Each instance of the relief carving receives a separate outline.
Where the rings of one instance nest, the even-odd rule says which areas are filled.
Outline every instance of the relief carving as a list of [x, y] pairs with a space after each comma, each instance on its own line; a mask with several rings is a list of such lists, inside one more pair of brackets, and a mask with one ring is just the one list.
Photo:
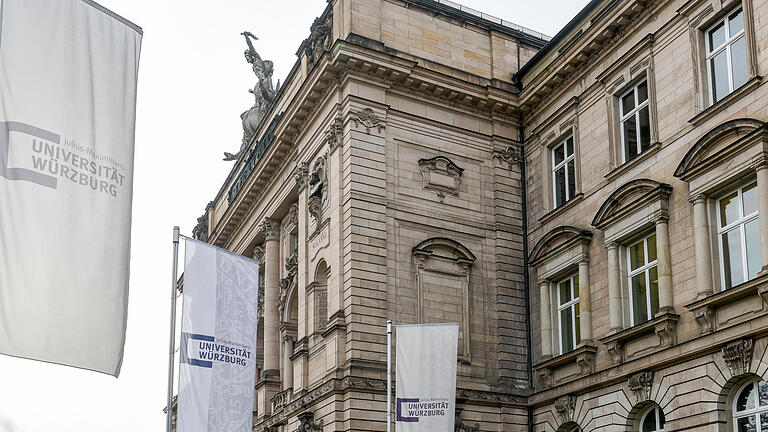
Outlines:
[[361, 112], [355, 112], [351, 113], [351, 119], [357, 129], [361, 123], [365, 127], [367, 135], [368, 133], [369, 135], [372, 128], [376, 128], [380, 134], [385, 127], [385, 123], [379, 118], [371, 108], [366, 107]]
[[461, 177], [464, 170], [459, 167], [446, 157], [442, 156], [438, 156], [428, 159], [420, 159], [418, 162], [422, 176], [423, 184], [423, 189], [435, 191], [442, 203], [446, 194], [458, 196], [459, 192]]
[[728, 344], [721, 349], [723, 359], [729, 368], [733, 376], [738, 376], [749, 372], [750, 370], [753, 348], [753, 339], [742, 339], [742, 340]]
[[558, 414], [559, 419], [561, 424], [572, 421], [574, 416], [575, 408], [576, 397], [573, 395], [567, 395], [559, 398], [555, 401], [554, 406]]
[[628, 386], [635, 396], [638, 402], [646, 401], [650, 399], [650, 395], [653, 378], [653, 371], [643, 371], [633, 375], [628, 378]]

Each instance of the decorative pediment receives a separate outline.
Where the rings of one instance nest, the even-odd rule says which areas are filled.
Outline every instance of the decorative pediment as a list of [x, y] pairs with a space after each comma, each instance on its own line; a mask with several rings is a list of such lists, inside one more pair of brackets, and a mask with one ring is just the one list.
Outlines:
[[747, 118], [741, 118], [728, 121], [717, 126], [708, 132], [697, 141], [686, 154], [675, 171], [674, 176], [688, 181], [707, 169], [712, 164], [737, 153], [746, 145], [752, 144], [756, 138], [768, 142], [768, 129], [765, 122]]
[[[664, 213], [666, 212], [667, 202], [672, 190], [670, 185], [647, 179], [637, 179], [624, 184], [611, 194], [600, 207], [592, 222], [592, 226], [602, 230], [611, 225], [615, 222], [632, 213], [637, 209], [646, 207], [650, 204], [656, 202], [664, 202], [660, 209]], [[660, 215], [666, 217], [666, 214]]]
[[593, 235], [591, 231], [578, 228], [571, 226], [561, 226], [553, 229], [544, 235], [537, 243], [533, 249], [529, 257], [529, 261], [531, 265], [537, 265], [549, 257], [560, 253], [574, 246], [579, 245], [589, 246]]
[[448, 158], [443, 156], [437, 156], [427, 159], [420, 159], [418, 162], [422, 176], [423, 182], [423, 188], [427, 190], [432, 190], [436, 192], [442, 201], [446, 193], [455, 196], [459, 196], [459, 191], [461, 176], [464, 170], [459, 167]]
[[459, 264], [470, 265], [477, 259], [472, 252], [460, 243], [451, 239], [438, 237], [429, 239], [422, 242], [413, 248], [412, 252], [414, 256], [425, 258], [428, 257], [441, 258], [445, 260], [454, 261]]

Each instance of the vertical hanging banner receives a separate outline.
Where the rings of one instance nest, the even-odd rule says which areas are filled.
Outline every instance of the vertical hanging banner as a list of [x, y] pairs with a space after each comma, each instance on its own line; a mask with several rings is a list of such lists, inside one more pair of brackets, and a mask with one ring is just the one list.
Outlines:
[[254, 400], [257, 328], [258, 279], [259, 267], [256, 261], [198, 241], [186, 239], [182, 328], [180, 348], [178, 411], [178, 432], [251, 432]]
[[396, 325], [396, 402], [395, 407], [396, 431], [401, 432], [417, 432], [450, 431], [454, 429], [456, 386], [456, 374], [458, 339], [458, 323], [447, 323], [446, 324]]
[[89, 0], [0, 0], [0, 353], [77, 367], [118, 376], [122, 362], [127, 316], [137, 76], [142, 29]]

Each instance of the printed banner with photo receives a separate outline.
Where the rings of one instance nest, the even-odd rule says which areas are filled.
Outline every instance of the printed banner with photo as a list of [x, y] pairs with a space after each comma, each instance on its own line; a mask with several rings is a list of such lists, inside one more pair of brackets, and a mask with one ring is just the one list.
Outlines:
[[178, 432], [251, 432], [256, 368], [258, 281], [259, 265], [256, 261], [198, 241], [187, 239], [184, 278], [183, 311], [180, 356], [178, 411]]
[[140, 28], [89, 0], [0, 0], [0, 201], [0, 353], [88, 369], [118, 376], [121, 367], [125, 337], [128, 295], [137, 75], [142, 33]]
[[450, 431], [454, 429], [458, 335], [458, 323], [447, 323], [445, 324], [396, 325], [396, 402], [395, 409], [396, 431], [401, 432], [417, 432]]

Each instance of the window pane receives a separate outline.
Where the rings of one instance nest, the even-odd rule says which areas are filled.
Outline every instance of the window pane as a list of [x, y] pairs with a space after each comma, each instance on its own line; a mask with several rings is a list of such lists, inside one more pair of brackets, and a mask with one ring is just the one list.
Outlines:
[[630, 253], [630, 270], [634, 270], [641, 267], [645, 264], [644, 249], [644, 241], [641, 241], [632, 245], [631, 245], [629, 249]]
[[634, 91], [635, 90], [631, 91], [621, 98], [622, 115], [626, 115], [628, 113], [635, 107], [634, 95]]
[[768, 414], [764, 413], [760, 414], [761, 430], [761, 432], [768, 432]]
[[556, 206], [560, 206], [566, 201], [565, 190], [565, 167], [560, 167], [555, 173], [555, 202]]
[[564, 145], [559, 145], [553, 149], [554, 159], [555, 166], [563, 161], [565, 157], [564, 152]]
[[644, 81], [637, 86], [638, 98], [638, 104], [641, 104], [648, 99], [647, 82], [648, 81]]
[[730, 288], [739, 284], [745, 281], [743, 271], [742, 249], [741, 248], [740, 228], [737, 228], [722, 235], [723, 264], [724, 270], [725, 287]]
[[719, 203], [721, 224], [721, 227], [726, 226], [740, 219], [738, 205], [739, 207], [737, 191], [733, 193], [721, 199]]
[[562, 347], [563, 353], [569, 352], [573, 350], [573, 335], [574, 333], [572, 317], [572, 309], [569, 307], [560, 312], [561, 334]]
[[634, 326], [648, 320], [647, 302], [646, 293], [646, 282], [644, 273], [641, 273], [631, 278], [632, 300], [632, 306], [634, 322]]
[[754, 384], [750, 383], [744, 388], [738, 396], [736, 406], [736, 411], [739, 412], [755, 408]]
[[761, 250], [760, 241], [759, 218], [751, 221], [745, 224], [746, 249], [747, 255], [748, 280], [754, 279], [761, 270], [762, 269]]
[[650, 130], [649, 113], [649, 109], [646, 105], [646, 107], [640, 110], [639, 113], [640, 137], [641, 151], [644, 151], [650, 147]]
[[623, 122], [622, 125], [624, 139], [625, 161], [628, 161], [634, 158], [638, 154], [637, 147], [637, 128], [635, 116], [634, 115]]
[[645, 417], [641, 428], [642, 432], [656, 432], [657, 430], [655, 411], [655, 407], [654, 409], [647, 413]]
[[576, 337], [575, 339], [577, 344], [581, 341], [580, 330], [580, 310], [579, 303], [574, 304], [575, 316], [575, 331]]
[[573, 139], [574, 138], [570, 137], [566, 140], [566, 155], [568, 156], [572, 155], [574, 151], [573, 148]]
[[725, 41], [725, 30], [724, 26], [721, 22], [720, 24], [711, 30], [710, 30], [708, 34], [709, 48], [708, 52], [711, 52], [715, 49], [722, 45]]
[[760, 381], [758, 384], [759, 400], [759, 404], [761, 407], [766, 406], [768, 406], [768, 384], [764, 381]]
[[567, 199], [572, 199], [575, 194], [575, 163], [573, 159], [567, 163], [568, 173], [568, 190]]
[[756, 182], [742, 188], [743, 212], [744, 216], [747, 216], [758, 211], [757, 186]]
[[713, 102], [717, 102], [724, 97], [730, 92], [728, 78], [727, 54], [725, 49], [710, 60], [711, 74], [710, 81], [711, 79], [712, 93], [714, 98]]
[[753, 414], [752, 416], [738, 419], [737, 422], [737, 428], [738, 432], [757, 432], [756, 421], [755, 417]]
[[560, 306], [570, 301], [571, 299], [570, 280], [564, 280], [559, 284], [559, 288]]
[[650, 236], [647, 240], [648, 259], [647, 262], [649, 263], [657, 260], [657, 249], [656, 238], [655, 234]]
[[650, 290], [651, 308], [650, 314], [652, 318], [659, 311], [659, 304], [658, 281], [658, 272], [657, 267], [654, 267], [649, 270]]
[[659, 408], [657, 408], [659, 415], [659, 429], [664, 429], [665, 423], [665, 417], [663, 411]]
[[580, 297], [579, 292], [579, 278], [578, 274], [573, 277], [573, 286], [574, 298], [576, 298]]
[[733, 72], [733, 85], [735, 89], [741, 86], [747, 82], [748, 78], [747, 64], [746, 51], [745, 38], [743, 36], [731, 45], [731, 57]]
[[739, 10], [733, 14], [729, 17], [729, 26], [730, 36], [732, 37], [744, 28], [743, 15], [743, 11]]

